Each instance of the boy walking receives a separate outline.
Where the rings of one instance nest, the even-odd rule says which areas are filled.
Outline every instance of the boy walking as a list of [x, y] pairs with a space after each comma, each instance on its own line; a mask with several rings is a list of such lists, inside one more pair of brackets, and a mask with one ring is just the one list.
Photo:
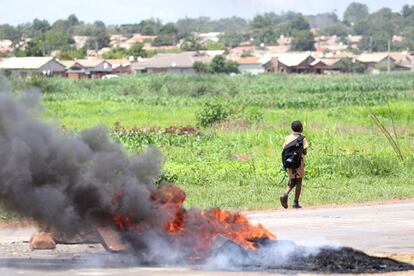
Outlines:
[[[288, 208], [288, 197], [293, 188], [295, 188], [295, 197], [294, 202], [292, 206], [294, 208], [301, 208], [299, 201], [302, 185], [302, 180], [305, 174], [304, 167], [304, 158], [307, 153], [308, 143], [306, 139], [302, 134], [303, 130], [303, 124], [299, 121], [294, 121], [291, 125], [292, 134], [286, 137], [283, 146], [284, 149], [287, 149], [287, 147], [294, 148], [293, 152], [290, 156], [297, 154], [294, 151], [300, 152], [298, 157], [297, 164], [291, 166], [284, 164], [286, 168], [287, 166], [289, 179], [288, 186], [285, 191], [280, 197], [281, 204], [284, 208]], [[287, 160], [287, 164], [293, 160]]]

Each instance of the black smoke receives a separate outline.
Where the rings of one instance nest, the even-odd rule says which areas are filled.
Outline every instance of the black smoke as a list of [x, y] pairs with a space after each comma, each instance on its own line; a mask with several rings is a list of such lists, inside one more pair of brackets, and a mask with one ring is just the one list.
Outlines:
[[[158, 149], [151, 147], [141, 155], [129, 156], [120, 145], [112, 141], [104, 127], [97, 127], [83, 131], [74, 137], [66, 134], [57, 127], [40, 119], [40, 93], [33, 91], [23, 94], [18, 98], [12, 95], [6, 82], [0, 79], [0, 203], [2, 207], [26, 217], [30, 217], [46, 226], [56, 228], [67, 233], [75, 233], [88, 223], [97, 223], [109, 219], [116, 213], [130, 214], [136, 220], [147, 219], [153, 215], [149, 198], [155, 180], [159, 175], [163, 158]], [[120, 200], [114, 205], [114, 195], [120, 192], [124, 193]]]

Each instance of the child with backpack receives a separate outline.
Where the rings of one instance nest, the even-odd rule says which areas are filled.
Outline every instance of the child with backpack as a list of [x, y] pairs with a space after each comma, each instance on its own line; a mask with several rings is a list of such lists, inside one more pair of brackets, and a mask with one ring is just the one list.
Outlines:
[[308, 143], [306, 139], [302, 134], [303, 130], [303, 124], [299, 121], [295, 121], [291, 123], [292, 134], [286, 137], [283, 145], [282, 160], [285, 170], [286, 168], [288, 173], [289, 179], [288, 186], [285, 191], [280, 197], [281, 204], [285, 209], [288, 208], [288, 197], [293, 188], [295, 188], [295, 197], [294, 202], [292, 206], [294, 208], [302, 208], [299, 204], [299, 200], [301, 192], [302, 184], [302, 180], [305, 174], [304, 167], [304, 157], [307, 153]]

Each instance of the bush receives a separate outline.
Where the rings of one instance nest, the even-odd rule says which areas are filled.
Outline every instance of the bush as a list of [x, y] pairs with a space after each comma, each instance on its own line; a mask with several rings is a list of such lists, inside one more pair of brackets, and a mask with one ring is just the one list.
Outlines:
[[214, 101], [204, 103], [201, 111], [196, 114], [197, 121], [201, 126], [205, 127], [224, 120], [230, 116], [232, 112], [231, 109], [228, 104], [218, 100], [214, 100]]
[[264, 114], [262, 110], [260, 108], [256, 107], [247, 107], [243, 112], [241, 115], [241, 117], [249, 122], [254, 123], [262, 122], [264, 119]]

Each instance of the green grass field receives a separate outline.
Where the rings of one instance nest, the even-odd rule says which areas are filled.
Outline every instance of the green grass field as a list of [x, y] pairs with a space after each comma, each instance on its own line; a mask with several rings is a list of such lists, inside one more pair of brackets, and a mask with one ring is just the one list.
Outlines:
[[[414, 197], [414, 73], [398, 73], [386, 75], [335, 75], [331, 76], [297, 75], [225, 76], [218, 75], [200, 76], [149, 75], [131, 76], [102, 81], [85, 80], [77, 81], [66, 79], [34, 79], [30, 81], [13, 81], [14, 89], [18, 92], [35, 84], [43, 90], [44, 117], [69, 131], [77, 131], [98, 125], [106, 126], [115, 140], [121, 142], [130, 153], [140, 153], [149, 143], [160, 147], [165, 155], [163, 180], [177, 183], [187, 191], [187, 206], [255, 209], [279, 207], [278, 197], [286, 184], [276, 186], [282, 177], [280, 159], [281, 147], [284, 137], [289, 133], [290, 122], [295, 119], [301, 119], [305, 125], [304, 133], [311, 145], [306, 163], [306, 175], [301, 202], [304, 206], [337, 203], [345, 203], [410, 198]], [[204, 127], [199, 126], [198, 114], [204, 112], [202, 107], [211, 102], [215, 102], [228, 117], [223, 121]], [[404, 160], [400, 161], [388, 141], [370, 117], [370, 112], [374, 113], [391, 132], [395, 131]], [[188, 135], [163, 133], [162, 128], [171, 126], [191, 126], [199, 128], [197, 133]], [[236, 160], [235, 155], [246, 156], [246, 161]], [[160, 129], [151, 131], [141, 130], [150, 127]], [[121, 132], [116, 124], [124, 128]]]

